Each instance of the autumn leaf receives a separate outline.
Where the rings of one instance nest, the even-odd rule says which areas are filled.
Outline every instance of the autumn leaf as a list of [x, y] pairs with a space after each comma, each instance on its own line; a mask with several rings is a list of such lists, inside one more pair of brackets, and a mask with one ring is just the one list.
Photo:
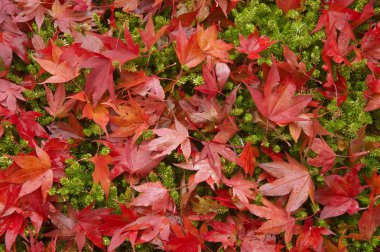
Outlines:
[[359, 234], [351, 234], [346, 237], [350, 238], [353, 238], [357, 240], [363, 240], [370, 241], [373, 235], [377, 230], [380, 225], [380, 205], [379, 205], [374, 208], [372, 206], [367, 210], [363, 212], [360, 219], [358, 223]]
[[189, 39], [188, 39], [186, 34], [181, 25], [179, 25], [179, 27], [175, 36], [175, 38], [176, 44], [175, 49], [179, 62], [183, 65], [187, 66], [188, 68], [192, 68], [198, 65], [205, 60], [206, 56], [206, 55], [200, 48], [197, 42], [197, 35], [195, 34], [191, 35]]
[[256, 183], [247, 179], [246, 179], [240, 172], [235, 175], [229, 180], [223, 177], [222, 180], [224, 184], [231, 187], [232, 189], [232, 196], [237, 198], [238, 199], [243, 203], [247, 204], [249, 203], [249, 199], [255, 199], [256, 195], [257, 185]]
[[190, 140], [189, 139], [188, 130], [175, 118], [175, 129], [166, 128], [158, 129], [154, 129], [153, 132], [160, 137], [155, 139], [145, 146], [147, 150], [159, 152], [155, 157], [163, 156], [169, 154], [181, 144], [181, 149], [183, 153], [186, 160], [189, 158], [191, 150]]
[[250, 142], [247, 142], [243, 149], [243, 150], [237, 160], [237, 164], [243, 168], [245, 173], [245, 174], [249, 174], [252, 178], [255, 167], [256, 162], [256, 158], [259, 157], [259, 152], [257, 148], [253, 146], [252, 145]]
[[[286, 13], [290, 10], [295, 9], [297, 9], [301, 7], [301, 0], [276, 0], [276, 4], [279, 9], [280, 9], [285, 13]], [[303, 1], [302, 2], [303, 4]]]
[[255, 215], [259, 217], [267, 219], [267, 221], [262, 224], [256, 231], [257, 233], [266, 234], [279, 234], [285, 231], [285, 241], [288, 245], [294, 232], [295, 224], [296, 219], [294, 218], [287, 212], [283, 209], [275, 205], [265, 198], [262, 200], [263, 206], [259, 206], [254, 204], [251, 204], [247, 206], [250, 212]]
[[48, 195], [48, 192], [52, 186], [53, 182], [53, 172], [51, 169], [51, 161], [49, 155], [42, 149], [35, 145], [36, 156], [32, 155], [20, 156], [7, 156], [14, 161], [15, 166], [12, 167], [5, 171], [5, 178], [0, 178], [0, 183], [4, 183], [21, 184], [21, 190], [19, 194], [19, 197], [26, 195], [40, 188], [45, 202]]
[[64, 60], [63, 57], [64, 51], [60, 48], [50, 39], [50, 47], [41, 50], [46, 56], [42, 58], [38, 57], [33, 58], [42, 68], [48, 72], [53, 75], [41, 83], [62, 83], [67, 82], [73, 79], [79, 75], [80, 68], [78, 62]]
[[312, 221], [312, 219], [309, 219], [305, 221], [304, 225], [301, 230], [301, 232], [297, 238], [296, 245], [296, 246], [293, 251], [307, 251], [307, 249], [312, 249], [315, 251], [322, 251], [323, 249], [323, 235], [329, 235], [334, 234], [332, 231], [325, 227], [314, 227]]
[[237, 226], [231, 217], [229, 215], [226, 222], [216, 221], [211, 222], [210, 224], [214, 230], [210, 231], [209, 232], [205, 234], [204, 238], [206, 241], [215, 242], [221, 242], [224, 249], [226, 249], [229, 247], [234, 247], [235, 243], [237, 240]]
[[347, 174], [343, 177], [338, 175], [329, 175], [324, 178], [326, 186], [320, 189], [316, 193], [315, 197], [315, 201], [325, 206], [324, 207], [320, 215], [320, 218], [323, 219], [339, 216], [345, 213], [353, 214], [359, 211], [359, 205], [355, 198], [356, 195], [360, 193], [363, 189], [360, 185], [360, 181], [356, 171], [352, 170]]
[[306, 201], [309, 195], [313, 203], [314, 200], [314, 190], [315, 190], [313, 182], [309, 172], [303, 165], [294, 159], [287, 155], [288, 162], [279, 162], [265, 163], [259, 164], [260, 169], [261, 168], [271, 175], [277, 178], [274, 182], [268, 183], [260, 187], [259, 190], [261, 192], [266, 196], [280, 196], [290, 194], [286, 209], [287, 212], [292, 212], [296, 210]]
[[85, 107], [83, 108], [83, 112], [82, 116], [89, 119], [94, 121], [95, 123], [99, 125], [102, 130], [108, 135], [108, 132], [106, 127], [109, 122], [109, 111], [106, 106], [102, 103], [98, 103], [94, 108], [91, 103], [86, 103]]
[[75, 210], [69, 206], [68, 215], [66, 215], [56, 210], [50, 213], [49, 217], [52, 223], [57, 229], [54, 230], [46, 234], [46, 236], [51, 237], [56, 237], [60, 238], [64, 240], [75, 240], [76, 244], [78, 248], [78, 251], [82, 251], [86, 243], [86, 238], [90, 240], [93, 244], [102, 249], [104, 249], [103, 240], [99, 230], [100, 227], [103, 223], [103, 218], [110, 215], [113, 209], [108, 208], [104, 208], [92, 209], [93, 205], [92, 203], [80, 211]]
[[240, 46], [240, 47], [235, 48], [241, 53], [247, 54], [249, 59], [255, 60], [260, 58], [260, 57], [259, 53], [265, 50], [275, 43], [275, 41], [271, 41], [269, 37], [263, 36], [259, 37], [259, 35], [257, 31], [253, 33], [251, 33], [246, 39], [243, 35], [239, 34]]
[[165, 212], [168, 210], [174, 212], [175, 210], [175, 206], [172, 201], [167, 188], [162, 185], [161, 182], [150, 182], [137, 186], [132, 187], [137, 191], [142, 193], [129, 204], [132, 206], [142, 206], [146, 207], [151, 206], [153, 212], [161, 211]]
[[307, 163], [312, 166], [318, 167], [322, 167], [321, 173], [325, 173], [330, 170], [333, 166], [336, 158], [336, 154], [335, 153], [324, 140], [320, 138], [315, 138], [317, 139], [314, 139], [311, 145], [311, 150], [316, 153], [317, 153], [318, 156], [314, 158], [309, 158], [307, 159]]
[[35, 144], [37, 144], [35, 137], [45, 138], [49, 138], [49, 136], [45, 130], [36, 120], [37, 118], [41, 116], [42, 115], [34, 111], [28, 111], [26, 112], [20, 112], [16, 115], [17, 114], [10, 116], [9, 120], [12, 124], [16, 125], [17, 132], [19, 133], [21, 137], [28, 141], [28, 143], [30, 147], [34, 147]]
[[230, 73], [230, 69], [227, 64], [223, 63], [215, 63], [214, 67], [211, 61], [207, 61], [207, 64], [204, 65], [203, 70], [203, 77], [205, 81], [205, 83], [201, 85], [196, 87], [195, 90], [199, 91], [211, 97], [215, 96], [222, 91], [223, 88], [226, 83]]
[[64, 86], [64, 84], [60, 83], [62, 84], [58, 84], [55, 94], [53, 95], [52, 91], [45, 85], [46, 98], [48, 103], [49, 107], [44, 107], [45, 109], [51, 116], [59, 118], [64, 118], [69, 116], [70, 111], [74, 106], [77, 100], [71, 99], [70, 100], [65, 102], [66, 96], [66, 92]]
[[291, 80], [287, 79], [284, 83], [279, 85], [280, 78], [276, 62], [273, 64], [264, 83], [264, 92], [259, 91], [259, 89], [247, 86], [250, 93], [260, 113], [270, 120], [279, 124], [287, 124], [294, 121], [301, 121], [305, 120], [299, 116], [304, 108], [312, 101], [311, 96], [307, 95], [302, 95], [294, 96], [296, 89], [296, 85]]
[[226, 43], [222, 40], [218, 40], [218, 33], [217, 29], [215, 25], [213, 25], [209, 27], [205, 30], [202, 26], [198, 25], [196, 34], [197, 36], [197, 41], [200, 48], [203, 52], [217, 59], [222, 62], [226, 63], [230, 63], [231, 61], [229, 57], [228, 51], [232, 49], [234, 45]]
[[38, 28], [40, 31], [43, 21], [44, 21], [45, 13], [47, 12], [47, 8], [45, 8], [44, 3], [39, 0], [16, 0], [16, 1], [18, 5], [21, 9], [22, 11], [16, 16], [14, 21], [17, 22], [25, 22], [30, 20], [35, 19]]
[[157, 32], [157, 34], [155, 31], [153, 21], [151, 17], [150, 16], [146, 25], [145, 30], [139, 30], [140, 35], [143, 42], [146, 50], [150, 50], [150, 49], [165, 32], [168, 27], [167, 25], [160, 28]]
[[19, 86], [9, 81], [2, 79], [0, 79], [0, 104], [5, 107], [12, 112], [16, 112], [18, 109], [17, 103], [17, 99], [24, 101], [25, 101], [25, 99], [22, 94], [22, 93], [25, 89], [21, 86]]
[[110, 185], [111, 184], [110, 173], [108, 165], [113, 163], [112, 162], [112, 157], [108, 155], [105, 156], [101, 155], [96, 155], [89, 160], [95, 165], [95, 169], [92, 175], [94, 184], [100, 183], [105, 193], [106, 197], [107, 198], [108, 198]]

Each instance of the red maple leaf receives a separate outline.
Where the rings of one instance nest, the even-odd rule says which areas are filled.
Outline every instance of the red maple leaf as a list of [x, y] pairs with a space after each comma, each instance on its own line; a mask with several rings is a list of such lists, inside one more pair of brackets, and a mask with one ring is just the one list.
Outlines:
[[243, 203], [247, 204], [249, 203], [249, 199], [255, 199], [256, 195], [257, 184], [254, 182], [244, 178], [244, 176], [240, 172], [236, 174], [229, 180], [223, 177], [222, 182], [226, 185], [231, 187], [232, 189], [232, 196], [237, 198], [238, 199]]
[[149, 142], [145, 147], [147, 150], [159, 152], [155, 157], [165, 156], [169, 154], [181, 144], [181, 149], [184, 156], [186, 160], [189, 158], [191, 150], [190, 140], [189, 139], [188, 130], [175, 118], [175, 129], [166, 128], [156, 129], [152, 131], [160, 137]]
[[96, 155], [89, 160], [93, 163], [94, 163], [95, 167], [93, 174], [92, 173], [93, 179], [93, 184], [100, 183], [105, 193], [106, 197], [107, 198], [108, 198], [109, 192], [109, 188], [111, 183], [109, 167], [107, 166], [112, 163], [112, 157], [108, 155], [105, 156], [101, 155]]
[[234, 45], [226, 43], [222, 40], [218, 40], [218, 35], [217, 26], [213, 25], [204, 30], [202, 26], [198, 25], [197, 28], [197, 38], [198, 44], [201, 50], [208, 55], [209, 55], [219, 60], [219, 61], [227, 63], [230, 62], [228, 51], [232, 49]]
[[314, 201], [314, 185], [311, 176], [306, 167], [294, 159], [287, 155], [288, 163], [281, 161], [269, 163], [265, 163], [259, 164], [259, 167], [263, 169], [268, 173], [273, 176], [277, 178], [274, 182], [268, 183], [260, 187], [259, 191], [263, 193], [263, 195], [270, 196], [280, 196], [290, 194], [286, 209], [287, 212], [292, 212], [298, 209], [308, 198], [309, 195], [312, 201]]
[[179, 61], [181, 64], [186, 66], [189, 68], [195, 67], [196, 66], [205, 60], [206, 56], [206, 54], [202, 51], [197, 42], [197, 36], [195, 33], [191, 35], [189, 39], [188, 39], [186, 34], [181, 25], [182, 24], [180, 24], [176, 33], [174, 37], [176, 42], [175, 50]]
[[0, 238], [4, 233], [5, 235], [5, 241], [6, 251], [11, 251], [11, 246], [15, 243], [17, 236], [23, 234], [24, 229], [25, 225], [24, 218], [21, 214], [15, 212], [11, 214], [0, 218]]
[[314, 139], [311, 145], [311, 150], [316, 153], [317, 153], [318, 156], [314, 158], [309, 158], [307, 159], [307, 163], [312, 166], [318, 167], [322, 167], [321, 173], [325, 173], [330, 170], [333, 166], [336, 158], [336, 154], [335, 153], [323, 139], [317, 138], [315, 139]]
[[310, 78], [314, 70], [314, 69], [307, 71], [305, 63], [301, 61], [299, 63], [297, 55], [286, 46], [283, 46], [284, 51], [283, 53], [285, 58], [285, 62], [281, 62], [277, 63], [277, 65], [280, 71], [280, 75], [282, 79], [289, 78], [291, 78], [295, 83], [297, 87], [297, 90], [301, 90], [302, 88]]
[[43, 150], [37, 146], [35, 146], [36, 156], [32, 155], [20, 156], [7, 156], [14, 161], [14, 165], [7, 169], [3, 174], [3, 178], [0, 178], [0, 183], [4, 183], [21, 184], [21, 189], [19, 195], [21, 197], [30, 193], [40, 188], [45, 202], [48, 192], [52, 186], [53, 182], [53, 172], [51, 168], [51, 160], [48, 154]]
[[307, 219], [309, 220], [306, 220], [303, 227], [302, 228], [301, 232], [297, 238], [296, 245], [291, 251], [297, 252], [298, 251], [308, 251], [308, 249], [312, 249], [315, 251], [322, 251], [323, 241], [323, 235], [326, 235], [335, 234], [327, 228], [323, 227], [313, 227], [312, 219]]
[[74, 106], [77, 100], [71, 99], [65, 102], [66, 96], [66, 92], [64, 86], [64, 84], [60, 83], [57, 87], [55, 94], [53, 95], [52, 91], [45, 85], [46, 98], [48, 103], [49, 107], [44, 107], [45, 109], [51, 116], [59, 118], [64, 118], [69, 116], [70, 111]]
[[238, 228], [236, 224], [231, 217], [232, 216], [228, 216], [227, 221], [223, 222], [219, 221], [214, 221], [210, 223], [210, 224], [214, 230], [210, 231], [209, 232], [205, 234], [204, 238], [206, 241], [215, 242], [221, 242], [224, 249], [226, 249], [229, 247], [234, 247], [235, 244], [237, 240], [237, 228]]
[[204, 65], [203, 70], [203, 76], [205, 83], [201, 85], [196, 87], [195, 90], [199, 91], [211, 97], [215, 96], [222, 91], [223, 88], [226, 83], [230, 73], [230, 69], [227, 64], [223, 63], [215, 63], [215, 67], [211, 61], [207, 61], [207, 64]]
[[45, 234], [46, 236], [51, 237], [57, 237], [64, 240], [70, 240], [74, 239], [78, 247], [78, 251], [82, 251], [83, 247], [84, 247], [86, 242], [86, 238], [90, 240], [93, 244], [102, 249], [104, 249], [103, 240], [99, 229], [103, 223], [103, 218], [110, 215], [113, 209], [108, 208], [92, 209], [93, 205], [91, 204], [85, 208], [80, 211], [75, 210], [69, 206], [68, 212], [67, 216], [60, 212], [56, 210], [50, 213], [49, 217], [51, 221], [57, 229]]
[[52, 4], [53, 1], [51, 0], [43, 2], [39, 0], [16, 0], [17, 3], [19, 7], [22, 11], [15, 17], [14, 21], [17, 22], [26, 22], [30, 20], [35, 19], [38, 29], [41, 29], [42, 24], [44, 20], [45, 13], [46, 13], [48, 9], [43, 5], [46, 4]]
[[344, 176], [334, 175], [330, 175], [325, 177], [326, 186], [318, 190], [315, 195], [315, 201], [325, 206], [321, 213], [320, 218], [323, 219], [339, 216], [345, 213], [354, 214], [359, 210], [359, 205], [355, 198], [356, 195], [360, 193], [363, 189], [360, 185], [360, 181], [356, 171], [352, 170]]
[[359, 240], [363, 240], [370, 241], [373, 235], [377, 230], [380, 225], [380, 205], [379, 205], [374, 208], [370, 205], [369, 209], [363, 212], [361, 217], [358, 223], [359, 234], [351, 234], [346, 237], [353, 238]]
[[53, 75], [44, 81], [43, 83], [62, 83], [67, 82], [73, 79], [79, 75], [80, 68], [78, 63], [74, 60], [70, 61], [63, 58], [67, 57], [64, 53], [63, 49], [59, 48], [51, 39], [50, 41], [50, 46], [38, 51], [37, 54], [41, 57], [35, 57], [33, 58], [42, 68], [48, 72]]
[[13, 83], [9, 81], [2, 79], [0, 79], [0, 104], [2, 105], [12, 112], [16, 112], [18, 110], [17, 103], [17, 99], [24, 101], [25, 101], [25, 99], [22, 94], [22, 93], [25, 89], [21, 86], [16, 85]]
[[155, 32], [154, 27], [153, 21], [151, 17], [150, 16], [146, 25], [145, 30], [139, 30], [140, 35], [143, 42], [146, 50], [150, 50], [150, 49], [165, 32], [168, 27], [167, 25], [162, 27], [161, 27], [159, 31]]
[[170, 197], [169, 192], [167, 188], [163, 186], [161, 182], [150, 182], [137, 186], [132, 187], [137, 191], [142, 193], [130, 203], [130, 206], [142, 206], [146, 207], [151, 206], [153, 212], [161, 211], [165, 212], [168, 210], [174, 212], [175, 210], [175, 206], [173, 202]]
[[263, 206], [259, 206], [257, 205], [251, 204], [247, 206], [250, 212], [255, 215], [259, 217], [267, 219], [267, 221], [262, 224], [256, 231], [257, 233], [266, 234], [279, 234], [285, 231], [285, 241], [288, 245], [292, 237], [294, 232], [295, 224], [296, 219], [291, 216], [288, 212], [284, 211], [284, 209], [277, 206], [272, 203], [268, 200], [264, 198], [262, 200]]
[[243, 168], [245, 172], [245, 174], [249, 174], [252, 178], [255, 167], [256, 162], [256, 158], [259, 157], [259, 152], [257, 148], [253, 146], [252, 145], [250, 142], [247, 142], [243, 150], [237, 160], [237, 164]]
[[263, 36], [259, 37], [259, 35], [257, 31], [248, 36], [247, 40], [243, 35], [239, 34], [240, 46], [240, 47], [235, 48], [241, 53], [247, 54], [249, 59], [256, 60], [254, 59], [259, 59], [260, 57], [259, 53], [265, 50], [271, 46], [273, 44], [277, 42], [273, 41], [270, 41], [270, 37]]
[[28, 141], [28, 143], [30, 147], [34, 147], [35, 143], [36, 145], [37, 143], [34, 137], [49, 138], [49, 136], [43, 127], [37, 122], [36, 121], [37, 117], [41, 116], [42, 115], [38, 113], [33, 111], [29, 111], [25, 112], [22, 111], [17, 114], [14, 114], [10, 116], [9, 120], [12, 124], [16, 125], [17, 132], [19, 133], [21, 137]]
[[380, 59], [380, 28], [377, 26], [373, 27], [375, 28], [369, 27], [369, 28], [364, 35], [360, 43], [360, 53], [362, 57], [366, 58], [369, 62], [378, 63], [379, 63]]
[[287, 13], [289, 10], [301, 8], [302, 5], [304, 0], [303, 0], [301, 4], [301, 0], [276, 0], [276, 4], [279, 9], [280, 9], [285, 13]]
[[311, 96], [307, 95], [302, 95], [294, 96], [296, 89], [296, 85], [289, 79], [285, 80], [285, 83], [279, 85], [280, 78], [276, 62], [274, 62], [269, 72], [265, 83], [264, 84], [264, 92], [261, 92], [259, 89], [247, 86], [252, 97], [260, 113], [272, 121], [279, 124], [287, 124], [296, 121], [301, 121], [306, 120], [299, 116], [304, 109], [312, 100]]

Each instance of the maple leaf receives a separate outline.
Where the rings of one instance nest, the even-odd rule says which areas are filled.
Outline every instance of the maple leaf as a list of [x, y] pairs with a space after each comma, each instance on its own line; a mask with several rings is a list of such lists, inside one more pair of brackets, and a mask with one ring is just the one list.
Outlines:
[[241, 239], [242, 240], [241, 247], [240, 245], [241, 252], [270, 252], [275, 251], [276, 247], [276, 237], [273, 235], [268, 234], [266, 235], [256, 233], [256, 230], [251, 228], [246, 233]]
[[322, 167], [321, 173], [325, 173], [330, 170], [333, 166], [336, 158], [336, 154], [335, 153], [323, 139], [317, 138], [315, 139], [314, 139], [311, 146], [311, 150], [317, 154], [318, 156], [314, 158], [309, 158], [307, 159], [307, 163], [312, 166], [318, 167]]
[[44, 16], [47, 11], [47, 8], [45, 8], [44, 3], [49, 4], [51, 4], [52, 1], [41, 2], [40, 0], [16, 0], [17, 3], [19, 7], [22, 11], [15, 17], [14, 21], [17, 22], [26, 22], [35, 19], [38, 28], [40, 31], [43, 22], [44, 20]]
[[6, 252], [11, 251], [11, 247], [15, 242], [18, 235], [18, 234], [22, 235], [23, 231], [25, 225], [24, 218], [21, 214], [15, 212], [10, 215], [4, 216], [0, 218], [0, 238], [5, 232], [5, 240]]
[[325, 180], [326, 186], [316, 191], [315, 201], [325, 206], [320, 214], [320, 218], [323, 219], [339, 216], [345, 213], [354, 214], [359, 210], [359, 203], [355, 200], [355, 196], [360, 193], [363, 189], [360, 185], [360, 181], [356, 172], [354, 169], [344, 176], [334, 175], [325, 176]]
[[275, 41], [270, 41], [270, 37], [263, 36], [259, 37], [257, 30], [249, 35], [247, 39], [242, 35], [240, 34], [239, 33], [240, 47], [235, 48], [241, 53], [247, 54], [249, 59], [255, 60], [260, 58], [260, 54], [259, 53], [265, 50], [275, 43]]
[[18, 110], [17, 107], [17, 99], [24, 101], [25, 101], [25, 99], [22, 94], [22, 93], [25, 89], [21, 86], [19, 86], [9, 81], [2, 79], [0, 79], [0, 104], [7, 108], [12, 112], [16, 112]]
[[229, 56], [228, 51], [235, 47], [231, 44], [226, 43], [222, 40], [218, 40], [218, 33], [217, 29], [215, 25], [213, 25], [209, 27], [205, 30], [199, 24], [197, 27], [197, 32], [196, 32], [198, 44], [201, 50], [208, 55], [209, 55], [225, 63], [229, 63], [233, 62], [229, 59]]
[[207, 61], [207, 63], [203, 68], [203, 77], [206, 83], [196, 87], [195, 90], [197, 90], [212, 97], [215, 96], [222, 91], [223, 88], [226, 83], [230, 73], [230, 69], [227, 64], [218, 62], [213, 66], [211, 61]]
[[223, 177], [222, 182], [226, 185], [232, 187], [232, 193], [233, 197], [237, 197], [240, 201], [247, 204], [249, 203], [249, 199], [255, 199], [256, 195], [256, 192], [252, 190], [256, 190], [257, 186], [255, 182], [245, 179], [241, 172], [239, 172], [236, 174], [229, 180]]
[[92, 175], [94, 184], [99, 183], [100, 183], [105, 193], [106, 197], [107, 198], [108, 198], [109, 192], [109, 188], [111, 183], [109, 167], [107, 166], [113, 162], [112, 157], [108, 155], [105, 156], [101, 155], [96, 155], [89, 160], [95, 165], [95, 169]]
[[206, 181], [212, 188], [214, 187], [214, 183], [218, 184], [220, 182], [221, 178], [221, 171], [219, 167], [213, 166], [210, 163], [209, 159], [207, 158], [202, 158], [200, 154], [201, 153], [197, 153], [194, 159], [184, 163], [176, 164], [175, 165], [183, 169], [195, 171], [197, 171], [194, 178], [194, 184], [198, 184], [204, 181]]
[[5, 178], [0, 178], [0, 183], [22, 184], [20, 192], [19, 197], [26, 195], [40, 188], [45, 202], [49, 191], [52, 186], [53, 182], [53, 172], [51, 169], [51, 160], [48, 154], [43, 150], [37, 146], [35, 146], [36, 156], [29, 155], [23, 156], [7, 156], [13, 160], [15, 165], [5, 171]]
[[44, 107], [45, 109], [51, 116], [59, 118], [64, 118], [69, 116], [69, 113], [71, 109], [72, 109], [76, 102], [76, 100], [72, 99], [68, 100], [70, 101], [65, 102], [66, 94], [65, 87], [64, 89], [64, 84], [60, 83], [57, 88], [55, 94], [53, 95], [52, 91], [45, 85], [46, 98], [48, 103], [49, 107]]
[[33, 58], [42, 68], [48, 72], [53, 75], [44, 81], [43, 83], [60, 83], [67, 82], [73, 79], [79, 75], [80, 68], [78, 63], [75, 60], [73, 61], [64, 60], [64, 51], [60, 48], [50, 39], [50, 47], [42, 49], [38, 54], [43, 54], [47, 55], [44, 58], [34, 57]]
[[307, 219], [309, 220], [306, 220], [303, 227], [302, 228], [301, 232], [297, 238], [296, 245], [297, 246], [293, 248], [294, 252], [299, 251], [307, 251], [308, 249], [312, 249], [315, 251], [322, 251], [323, 242], [323, 238], [322, 235], [327, 235], [334, 234], [332, 231], [327, 228], [323, 227], [313, 227], [312, 223], [313, 224], [311, 219]]
[[108, 136], [108, 132], [106, 127], [109, 121], [109, 111], [106, 106], [102, 103], [98, 103], [94, 108], [91, 103], [86, 103], [85, 107], [83, 109], [82, 116], [91, 120], [92, 120], [101, 127], [101, 128]]
[[184, 156], [187, 161], [191, 151], [191, 147], [188, 132], [184, 125], [183, 125], [175, 118], [175, 129], [165, 128], [152, 130], [155, 134], [159, 136], [159, 138], [155, 139], [150, 142], [145, 147], [147, 150], [161, 152], [152, 158], [157, 157], [164, 156], [169, 154], [181, 144], [181, 149]]
[[188, 40], [186, 34], [183, 29], [181, 24], [180, 24], [176, 33], [175, 38], [176, 44], [175, 49], [179, 62], [183, 65], [187, 66], [188, 68], [192, 68], [196, 66], [205, 60], [206, 56], [206, 55], [200, 48], [197, 42], [197, 36], [196, 34], [192, 34]]
[[[139, 217], [133, 222], [129, 223], [122, 228], [120, 228], [116, 234], [112, 238], [109, 246], [107, 251], [113, 251], [124, 242], [126, 237], [132, 232], [136, 233], [131, 241], [133, 248], [137, 240], [140, 243], [149, 242], [158, 237], [162, 242], [168, 242], [170, 233], [170, 220], [165, 216], [157, 214], [147, 214], [149, 215]], [[137, 232], [141, 232], [139, 238]], [[121, 236], [125, 239], [120, 239]]]
[[110, 137], [125, 138], [134, 135], [133, 139], [137, 139], [143, 131], [147, 129], [149, 125], [149, 120], [150, 116], [147, 114], [145, 112], [138, 102], [133, 99], [131, 99], [126, 103], [119, 105], [115, 111], [118, 115], [114, 116], [110, 115], [110, 120], [111, 128], [113, 131], [110, 135]]
[[263, 206], [260, 206], [252, 204], [248, 205], [247, 207], [251, 213], [259, 217], [267, 219], [268, 220], [259, 227], [256, 231], [257, 233], [266, 234], [279, 234], [285, 231], [285, 241], [288, 245], [294, 232], [295, 224], [296, 219], [291, 216], [288, 212], [284, 211], [284, 209], [277, 206], [272, 203], [268, 200], [264, 198], [262, 200]]
[[68, 122], [54, 122], [48, 126], [48, 129], [51, 133], [51, 137], [54, 138], [61, 138], [65, 140], [71, 139], [76, 140], [82, 140], [86, 137], [85, 136], [83, 132], [83, 129], [77, 118], [73, 115], [69, 115], [68, 118]]
[[79, 12], [74, 10], [73, 6], [70, 2], [66, 2], [62, 4], [57, 0], [55, 0], [52, 5], [50, 10], [48, 10], [48, 14], [54, 19], [54, 27], [58, 27], [60, 31], [66, 33], [71, 34], [71, 29], [75, 29], [79, 23], [86, 24], [91, 27], [92, 13], [91, 11]]
[[366, 84], [369, 89], [364, 91], [363, 96], [367, 99], [367, 103], [365, 109], [364, 107], [364, 111], [371, 111], [376, 110], [380, 108], [380, 79], [378, 78], [373, 74], [372, 75], [368, 75], [366, 79]]
[[307, 95], [302, 95], [294, 96], [296, 89], [296, 85], [288, 79], [282, 85], [278, 85], [280, 78], [276, 62], [274, 62], [269, 72], [265, 83], [264, 84], [264, 91], [263, 93], [256, 88], [247, 86], [250, 93], [260, 113], [270, 120], [279, 124], [287, 124], [294, 121], [301, 121], [306, 120], [298, 116], [302, 111], [312, 100], [311, 96]]
[[338, 105], [339, 106], [343, 104], [345, 102], [348, 95], [348, 86], [346, 81], [344, 77], [337, 71], [337, 75], [338, 79], [334, 82], [327, 85], [324, 85], [324, 88], [319, 90], [322, 95], [330, 100], [336, 100]]
[[19, 133], [21, 137], [28, 141], [29, 146], [33, 148], [35, 144], [37, 144], [35, 137], [48, 138], [49, 138], [49, 136], [45, 130], [36, 120], [37, 116], [38, 117], [42, 115], [36, 112], [32, 111], [23, 112], [23, 111], [16, 114], [12, 114], [14, 115], [10, 116], [9, 120], [12, 124], [16, 125], [17, 132]]
[[206, 241], [215, 242], [221, 242], [224, 249], [226, 249], [229, 247], [234, 247], [235, 243], [237, 240], [237, 228], [236, 224], [231, 217], [229, 215], [226, 222], [216, 221], [211, 222], [210, 224], [214, 230], [210, 231], [209, 232], [205, 234], [204, 238]]
[[234, 117], [228, 116], [221, 124], [217, 126], [218, 132], [213, 139], [213, 141], [217, 143], [226, 144], [239, 130], [236, 124]]
[[280, 75], [282, 79], [289, 78], [290, 78], [294, 81], [296, 85], [298, 90], [302, 89], [302, 88], [310, 78], [310, 77], [315, 69], [308, 71], [307, 72], [306, 65], [303, 61], [298, 62], [298, 58], [297, 55], [286, 46], [283, 46], [283, 52], [285, 59], [286, 62], [281, 62], [277, 63], [277, 65], [280, 71]]
[[[349, 23], [356, 15], [357, 13], [347, 7], [352, 4], [353, 0], [342, 0], [340, 1], [333, 1], [329, 2], [327, 9], [323, 10], [322, 15], [320, 16], [317, 24], [313, 31], [314, 32], [318, 31], [324, 27], [328, 36], [334, 33], [338, 30], [342, 32], [344, 31], [346, 36], [354, 40], [356, 39]], [[344, 30], [345, 26], [347, 28]]]
[[243, 168], [245, 173], [245, 174], [249, 174], [252, 178], [255, 167], [256, 162], [256, 158], [259, 157], [259, 152], [257, 148], [253, 146], [252, 145], [250, 142], [247, 142], [243, 149], [243, 150], [237, 160], [237, 164]]
[[18, 28], [15, 32], [5, 31], [1, 31], [0, 34], [0, 57], [6, 67], [10, 67], [12, 60], [13, 56], [12, 53], [14, 52], [24, 61], [28, 63], [29, 61], [27, 55], [27, 50], [26, 48], [29, 43], [29, 39], [28, 39], [27, 35], [21, 32], [17, 32]]
[[151, 17], [149, 17], [145, 30], [139, 30], [140, 35], [143, 42], [146, 50], [150, 50], [150, 49], [165, 32], [168, 27], [167, 25], [160, 28], [160, 30], [156, 33], [154, 29], [154, 26], [153, 21]]
[[289, 10], [301, 8], [303, 2], [303, 0], [301, 4], [301, 0], [276, 0], [276, 4], [279, 9], [280, 9], [285, 13], [287, 13]]
[[92, 209], [93, 204], [91, 204], [80, 211], [76, 211], [69, 206], [68, 216], [56, 210], [50, 213], [49, 217], [52, 223], [58, 228], [44, 235], [51, 237], [58, 237], [67, 240], [74, 239], [78, 247], [78, 251], [82, 251], [83, 248], [86, 242], [86, 237], [95, 245], [100, 248], [104, 250], [103, 240], [99, 230], [100, 227], [103, 222], [103, 217], [111, 215], [112, 209], [108, 208]]
[[380, 205], [379, 205], [374, 208], [372, 206], [367, 210], [363, 212], [360, 219], [358, 223], [359, 234], [351, 234], [346, 237], [357, 239], [370, 241], [373, 235], [376, 231], [380, 225]]
[[135, 176], [142, 177], [148, 175], [151, 170], [157, 166], [164, 157], [165, 156], [154, 158], [152, 157], [155, 156], [154, 151], [150, 151], [145, 148], [146, 142], [141, 143], [140, 145], [136, 145], [134, 141], [127, 141], [120, 147], [116, 147], [108, 145], [112, 150], [110, 154], [113, 157], [115, 164], [114, 168], [111, 172], [112, 177], [115, 177], [126, 171], [132, 175], [137, 175]]
[[369, 27], [369, 28], [364, 35], [360, 43], [360, 46], [361, 56], [365, 58], [370, 62], [377, 63], [379, 63], [380, 59], [380, 44], [379, 46], [380, 38], [380, 28], [376, 25], [375, 28]]
[[287, 155], [288, 162], [280, 161], [276, 162], [259, 164], [260, 169], [261, 168], [271, 175], [277, 178], [274, 182], [268, 183], [260, 187], [259, 190], [261, 192], [266, 196], [280, 196], [290, 194], [286, 209], [287, 212], [292, 212], [296, 210], [307, 200], [309, 195], [313, 203], [314, 201], [314, 192], [315, 188], [311, 177], [306, 167], [294, 159]]
[[174, 213], [175, 209], [175, 206], [173, 202], [170, 197], [169, 192], [167, 188], [163, 186], [161, 182], [150, 182], [137, 186], [132, 187], [137, 191], [142, 193], [130, 203], [130, 206], [145, 206], [143, 207], [151, 206], [153, 212], [161, 211], [165, 212], [168, 210]]
[[94, 106], [97, 106], [99, 101], [100, 101], [107, 89], [111, 97], [115, 97], [114, 88], [113, 74], [114, 68], [112, 64], [112, 60], [101, 55], [92, 57], [82, 64], [82, 67], [87, 68], [92, 68], [91, 73], [87, 76], [86, 81], [85, 89], [84, 91], [88, 97], [92, 97], [92, 102]]

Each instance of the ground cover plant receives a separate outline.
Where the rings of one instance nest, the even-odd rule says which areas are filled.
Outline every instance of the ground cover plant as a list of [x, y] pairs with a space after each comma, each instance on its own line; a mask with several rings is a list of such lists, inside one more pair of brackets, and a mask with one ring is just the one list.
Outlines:
[[0, 251], [219, 251], [379, 251], [380, 227], [380, 109], [380, 2], [370, 0], [254, 0], [248, 1], [226, 0], [0, 0]]

